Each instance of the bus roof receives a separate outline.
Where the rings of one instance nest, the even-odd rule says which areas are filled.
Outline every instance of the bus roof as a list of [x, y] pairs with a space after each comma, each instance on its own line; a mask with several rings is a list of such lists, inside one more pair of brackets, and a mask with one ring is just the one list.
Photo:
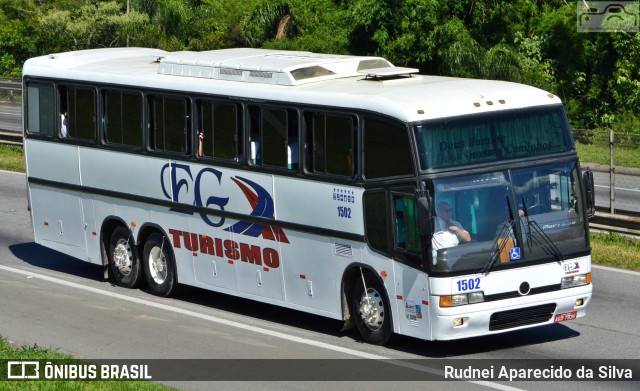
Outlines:
[[509, 82], [417, 75], [415, 69], [396, 67], [383, 58], [262, 49], [227, 49], [198, 52], [166, 52], [158, 49], [136, 48], [106, 48], [54, 54], [29, 59], [24, 65], [23, 76], [46, 77], [148, 88], [158, 88], [179, 92], [199, 93], [264, 101], [276, 101], [366, 110], [385, 114], [407, 122], [560, 103], [560, 99], [554, 95], [533, 87]]

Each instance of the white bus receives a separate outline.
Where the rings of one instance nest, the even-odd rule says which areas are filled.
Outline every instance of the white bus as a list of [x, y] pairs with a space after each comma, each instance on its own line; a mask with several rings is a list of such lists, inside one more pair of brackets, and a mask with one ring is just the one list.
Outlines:
[[356, 326], [366, 342], [384, 345], [393, 333], [429, 340], [447, 340], [487, 335], [584, 317], [592, 295], [588, 218], [593, 212], [593, 181], [589, 171], [582, 173], [560, 98], [535, 88], [514, 83], [418, 75], [415, 69], [396, 67], [383, 58], [253, 49], [230, 49], [200, 52], [171, 52], [137, 47], [57, 53], [28, 60], [23, 70], [25, 151], [29, 200], [36, 243], [104, 267], [106, 276], [127, 289], [146, 283], [154, 294], [168, 297], [180, 283], [341, 320], [346, 326]]

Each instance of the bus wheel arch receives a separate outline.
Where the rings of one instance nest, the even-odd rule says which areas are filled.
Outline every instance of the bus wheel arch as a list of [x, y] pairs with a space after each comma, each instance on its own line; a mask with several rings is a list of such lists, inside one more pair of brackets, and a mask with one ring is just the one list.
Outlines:
[[117, 218], [109, 218], [104, 221], [101, 230], [101, 242], [103, 265], [118, 286], [129, 288], [135, 288], [139, 286], [142, 281], [142, 272], [139, 257], [139, 252], [134, 238], [131, 231], [125, 223]]
[[343, 330], [351, 328], [355, 326], [364, 340], [368, 343], [376, 345], [384, 345], [390, 340], [393, 333], [393, 326], [391, 304], [383, 282], [375, 271], [363, 265], [353, 265], [344, 273], [342, 287], [344, 323]]

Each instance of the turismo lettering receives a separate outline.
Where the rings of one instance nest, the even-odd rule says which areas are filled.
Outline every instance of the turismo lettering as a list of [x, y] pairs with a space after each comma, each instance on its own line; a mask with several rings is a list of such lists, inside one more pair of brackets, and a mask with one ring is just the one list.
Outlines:
[[174, 248], [184, 248], [194, 253], [200, 252], [201, 253], [231, 260], [239, 260], [243, 262], [258, 265], [263, 265], [272, 268], [278, 268], [280, 265], [279, 255], [276, 249], [270, 248], [261, 248], [260, 246], [243, 243], [227, 239], [213, 238], [203, 234], [199, 234], [173, 229], [169, 229], [169, 233], [172, 237]]

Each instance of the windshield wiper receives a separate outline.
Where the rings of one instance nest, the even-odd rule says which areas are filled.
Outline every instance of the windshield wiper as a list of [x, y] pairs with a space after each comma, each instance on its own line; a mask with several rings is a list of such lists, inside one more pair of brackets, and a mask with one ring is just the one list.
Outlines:
[[511, 207], [508, 196], [506, 196], [506, 201], [508, 208], [510, 220], [504, 223], [503, 224], [501, 229], [494, 242], [496, 249], [492, 254], [489, 262], [482, 268], [481, 272], [484, 274], [488, 274], [491, 269], [508, 243], [507, 239], [511, 238], [515, 228], [515, 219], [513, 211]]
[[[522, 198], [522, 204], [527, 227], [527, 236], [529, 249], [532, 250], [532, 244], [536, 244], [544, 250], [546, 254], [553, 256], [557, 262], [561, 263], [564, 258], [562, 254], [555, 244], [541, 228], [536, 221], [530, 221], [524, 196]], [[541, 238], [542, 242], [535, 237], [532, 232], [536, 233]]]

